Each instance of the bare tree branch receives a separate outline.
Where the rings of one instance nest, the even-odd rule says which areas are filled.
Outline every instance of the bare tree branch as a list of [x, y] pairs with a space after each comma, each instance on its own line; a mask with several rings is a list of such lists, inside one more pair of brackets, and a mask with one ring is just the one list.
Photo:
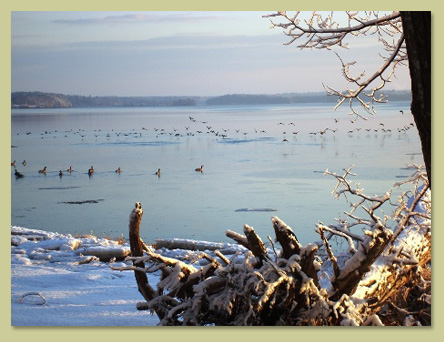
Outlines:
[[[263, 17], [283, 20], [283, 22], [276, 22], [271, 20], [272, 28], [278, 27], [283, 29], [285, 35], [292, 39], [283, 45], [290, 45], [297, 41], [303, 41], [297, 46], [302, 49], [331, 49], [336, 46], [347, 49], [348, 45], [344, 41], [347, 36], [353, 36], [377, 34], [378, 40], [386, 51], [391, 54], [387, 57], [380, 56], [385, 61], [380, 68], [366, 78], [364, 71], [355, 77], [351, 75], [350, 69], [356, 62], [345, 63], [341, 57], [335, 52], [341, 62], [343, 75], [346, 81], [357, 88], [348, 88], [344, 91], [339, 91], [329, 86], [324, 86], [328, 96], [338, 96], [338, 103], [335, 108], [336, 109], [348, 99], [350, 114], [362, 119], [367, 119], [354, 109], [353, 104], [355, 99], [369, 114], [375, 113], [374, 104], [387, 101], [385, 97], [377, 94], [392, 78], [397, 67], [407, 61], [407, 57], [402, 29], [401, 13], [397, 11], [380, 17], [378, 12], [365, 12], [364, 17], [360, 17], [358, 12], [347, 12], [348, 26], [340, 25], [333, 17], [333, 13], [325, 17], [314, 11], [309, 20], [300, 19], [301, 12], [297, 12], [291, 17], [284, 11]], [[393, 39], [399, 35], [397, 39], [390, 44], [385, 36]], [[380, 81], [379, 85], [371, 86], [376, 80]], [[364, 90], [373, 87], [369, 92], [364, 94]], [[385, 73], [392, 67], [387, 75]]]

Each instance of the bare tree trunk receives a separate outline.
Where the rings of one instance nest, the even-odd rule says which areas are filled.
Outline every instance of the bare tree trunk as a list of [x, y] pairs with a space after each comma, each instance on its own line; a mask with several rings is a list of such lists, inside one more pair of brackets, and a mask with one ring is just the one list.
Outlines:
[[411, 81], [412, 98], [411, 109], [420, 137], [422, 146], [422, 151], [429, 180], [429, 186], [431, 187], [431, 115], [431, 11], [401, 11], [404, 35], [407, 48]]

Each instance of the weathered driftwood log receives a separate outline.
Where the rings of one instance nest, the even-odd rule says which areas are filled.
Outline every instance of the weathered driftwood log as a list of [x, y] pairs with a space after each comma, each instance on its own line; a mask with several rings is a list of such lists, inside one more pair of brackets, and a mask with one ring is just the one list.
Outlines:
[[292, 255], [299, 254], [302, 247], [299, 242], [296, 236], [290, 227], [289, 227], [282, 221], [278, 217], [273, 217], [272, 220], [274, 230], [276, 235], [276, 239], [280, 244], [282, 248], [282, 257], [289, 259]]
[[[269, 252], [252, 227], [244, 225], [244, 235], [227, 230], [226, 235], [248, 249], [248, 253], [239, 253], [230, 258], [217, 251], [220, 262], [207, 255], [201, 255], [211, 263], [203, 267], [198, 268], [175, 259], [162, 256], [143, 244], [139, 234], [139, 227], [143, 212], [138, 202], [130, 217], [130, 238], [133, 266], [125, 269], [134, 269], [139, 290], [147, 302], [143, 307], [153, 309], [160, 317], [160, 325], [383, 325], [379, 310], [388, 305], [402, 315], [410, 324], [419, 311], [411, 312], [397, 307], [396, 297], [405, 285], [415, 282], [421, 286], [421, 272], [431, 260], [430, 254], [431, 210], [427, 189], [416, 187], [408, 203], [403, 201], [393, 217], [397, 225], [391, 229], [377, 215], [376, 210], [390, 199], [388, 195], [368, 197], [359, 189], [353, 189], [346, 179], [350, 172], [350, 168], [344, 176], [338, 176], [337, 194], [349, 193], [360, 198], [351, 213], [345, 213], [356, 222], [347, 223], [343, 219], [338, 226], [318, 224], [318, 229], [322, 242], [315, 244], [301, 245], [291, 228], [275, 216], [272, 221], [280, 251]], [[335, 257], [328, 240], [333, 236], [346, 239], [350, 246], [349, 250], [339, 259]], [[156, 292], [148, 283], [145, 272], [152, 272], [159, 269], [163, 272]], [[359, 204], [369, 214], [369, 219], [356, 218], [354, 212]], [[350, 232], [349, 228], [358, 225], [365, 225], [364, 236]], [[332, 274], [328, 279], [322, 275], [329, 272], [329, 264], [332, 268]], [[431, 294], [427, 293], [425, 302], [429, 303]], [[326, 254], [319, 253], [324, 246]], [[268, 253], [275, 253], [274, 257]]]
[[266, 251], [264, 244], [261, 239], [256, 233], [253, 227], [247, 226], [249, 225], [244, 225], [244, 231], [246, 238], [248, 242], [249, 248], [252, 251], [253, 255], [262, 260], [264, 259], [267, 252]]
[[[140, 238], [140, 224], [143, 214], [143, 210], [141, 206], [140, 202], [136, 202], [135, 207], [131, 212], [130, 216], [129, 225], [129, 237], [131, 253], [131, 256], [136, 257], [143, 256], [143, 251], [144, 249], [142, 240]], [[145, 272], [136, 270], [135, 272], [135, 276], [139, 291], [142, 295], [146, 301], [150, 301], [157, 297], [158, 293], [149, 285], [146, 273]], [[142, 269], [146, 268], [143, 261], [133, 261], [133, 265], [138, 268]], [[156, 314], [161, 318], [165, 315], [161, 310], [156, 310]]]
[[232, 239], [242, 246], [248, 249], [250, 249], [250, 245], [247, 238], [244, 236], [236, 232], [230, 231], [232, 230], [227, 230], [226, 232], [226, 236]]
[[94, 256], [98, 258], [102, 261], [109, 261], [114, 258], [119, 261], [124, 260], [127, 256], [131, 254], [131, 250], [126, 247], [118, 246], [112, 247], [108, 246], [106, 247], [97, 246], [89, 247], [84, 250], [83, 255]]
[[339, 300], [344, 294], [349, 296], [354, 293], [359, 283], [370, 270], [376, 259], [382, 254], [390, 239], [393, 233], [384, 227], [380, 226], [375, 229], [360, 246], [359, 250], [346, 262], [342, 270], [332, 280], [333, 293], [330, 295], [330, 299], [335, 300]]
[[219, 250], [224, 253], [229, 254], [233, 254], [239, 251], [239, 246], [235, 244], [221, 243], [202, 241], [193, 240], [189, 239], [176, 239], [157, 239], [153, 245], [154, 249], [159, 249], [164, 248], [173, 250], [174, 249], [180, 249], [198, 251], [212, 251]]

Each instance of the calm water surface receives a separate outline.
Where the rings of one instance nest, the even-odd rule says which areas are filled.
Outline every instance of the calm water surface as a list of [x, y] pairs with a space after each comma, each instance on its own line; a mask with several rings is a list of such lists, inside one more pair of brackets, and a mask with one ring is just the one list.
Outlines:
[[[319, 239], [314, 230], [316, 222], [333, 223], [349, 207], [344, 200], [337, 200], [330, 194], [337, 181], [322, 174], [325, 169], [337, 172], [354, 164], [355, 179], [370, 194], [385, 193], [393, 183], [412, 173], [404, 168], [414, 163], [423, 164], [417, 128], [397, 132], [413, 121], [407, 102], [394, 102], [380, 107], [375, 116], [352, 123], [346, 112], [334, 112], [332, 105], [263, 106], [175, 108], [42, 109], [28, 110], [12, 110], [11, 154], [24, 178], [16, 179], [11, 166], [12, 225], [74, 234], [94, 233], [99, 236], [127, 236], [129, 214], [137, 200], [144, 209], [141, 230], [142, 237], [150, 243], [159, 238], [187, 238], [214, 241], [228, 241], [224, 234], [227, 229], [241, 232], [244, 224], [252, 225], [263, 239], [274, 235], [270, 218], [277, 215], [293, 228], [303, 244]], [[92, 165], [96, 172], [90, 178], [87, 172]], [[45, 166], [48, 170], [46, 176], [37, 172]], [[312, 134], [328, 128], [338, 131], [327, 130], [325, 134]], [[203, 174], [194, 170], [204, 164]], [[159, 167], [161, 171], [161, 177], [154, 175]], [[75, 170], [71, 173], [65, 172], [70, 166]], [[122, 170], [119, 175], [115, 171], [119, 166]]]

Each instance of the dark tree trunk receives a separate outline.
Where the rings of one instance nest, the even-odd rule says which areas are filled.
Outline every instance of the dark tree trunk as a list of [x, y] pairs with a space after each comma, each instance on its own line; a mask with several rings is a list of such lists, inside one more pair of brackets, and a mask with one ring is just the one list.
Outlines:
[[420, 137], [422, 146], [422, 151], [430, 186], [431, 187], [431, 108], [431, 11], [401, 11], [404, 35], [407, 49], [411, 81], [412, 98], [411, 109]]

